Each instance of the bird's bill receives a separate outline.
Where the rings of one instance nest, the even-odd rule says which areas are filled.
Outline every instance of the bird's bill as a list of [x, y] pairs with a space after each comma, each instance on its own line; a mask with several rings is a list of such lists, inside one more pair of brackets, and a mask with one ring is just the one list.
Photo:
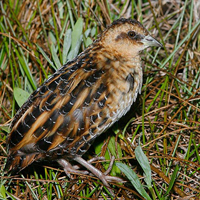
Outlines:
[[163, 47], [163, 45], [154, 38], [152, 36], [148, 35], [144, 37], [141, 41], [144, 45], [148, 47], [148, 46], [152, 46]]

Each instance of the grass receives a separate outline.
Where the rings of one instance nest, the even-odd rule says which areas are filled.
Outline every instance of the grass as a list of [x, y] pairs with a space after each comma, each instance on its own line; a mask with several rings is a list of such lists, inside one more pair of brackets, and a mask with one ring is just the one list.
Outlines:
[[[200, 37], [199, 32], [200, 22], [199, 15], [200, 5], [196, 0], [176, 1], [152, 1], [148, 0], [128, 1], [69, 1], [35, 1], [7, 0], [0, 2], [0, 149], [1, 153], [0, 160], [0, 199], [121, 199], [176, 199], [180, 198], [191, 199], [200, 199], [200, 79]], [[112, 197], [107, 189], [94, 177], [73, 174], [73, 179], [69, 179], [56, 164], [42, 163], [36, 163], [18, 175], [12, 176], [3, 171], [7, 156], [6, 145], [6, 138], [9, 133], [9, 125], [15, 113], [33, 91], [61, 66], [88, 46], [107, 25], [121, 17], [129, 17], [137, 19], [163, 44], [164, 49], [149, 49], [143, 54], [144, 77], [142, 93], [129, 113], [98, 139], [83, 158], [89, 159], [97, 155], [106, 157], [107, 162], [97, 162], [93, 164], [102, 171], [108, 168], [111, 155], [115, 155], [115, 162], [110, 175], [122, 177], [128, 182], [122, 184], [114, 183], [110, 185], [116, 196]], [[143, 166], [142, 160], [148, 160], [150, 164], [146, 172]], [[136, 149], [139, 145], [141, 147], [139, 155]], [[145, 191], [148, 196], [144, 196], [140, 191]], [[151, 178], [147, 182], [147, 176]], [[149, 165], [145, 161], [145, 166]]]

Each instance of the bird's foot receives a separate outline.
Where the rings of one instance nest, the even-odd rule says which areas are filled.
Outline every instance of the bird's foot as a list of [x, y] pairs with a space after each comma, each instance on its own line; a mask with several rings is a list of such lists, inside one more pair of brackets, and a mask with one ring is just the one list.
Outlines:
[[64, 159], [59, 159], [57, 162], [62, 166], [67, 176], [70, 178], [70, 174], [82, 174], [86, 175], [90, 173], [89, 172], [85, 170], [83, 171], [84, 170], [79, 170], [79, 166], [78, 165], [72, 166], [69, 162]]
[[[72, 166], [69, 162], [64, 159], [59, 159], [58, 162], [64, 169], [64, 170], [68, 177], [70, 177], [71, 172], [72, 173], [88, 175], [88, 174], [94, 176], [94, 175], [102, 181], [102, 182], [107, 188], [112, 195], [113, 197], [114, 195], [114, 194], [110, 188], [108, 182], [116, 182], [120, 183], [124, 182], [124, 180], [120, 178], [108, 175], [110, 172], [112, 168], [114, 162], [115, 156], [111, 157], [111, 161], [109, 166], [107, 170], [103, 173], [92, 165], [90, 164], [93, 162], [98, 161], [102, 161], [106, 159], [103, 157], [98, 157], [90, 159], [89, 161], [85, 161], [83, 158], [79, 157], [75, 157], [74, 160], [76, 161], [87, 169], [89, 171], [85, 171], [79, 170], [81, 166], [76, 165]], [[90, 172], [92, 173], [89, 173]]]
[[[83, 159], [84, 158], [79, 157], [75, 157], [74, 160], [76, 161], [87, 169], [94, 175], [102, 181], [102, 182], [107, 188], [112, 195], [113, 197], [114, 195], [114, 194], [111, 189], [108, 183], [109, 182], [114, 182], [112, 181], [120, 183], [124, 182], [123, 179], [116, 177], [106, 175], [111, 171], [114, 161], [114, 157], [111, 158], [111, 161], [109, 166], [106, 172], [103, 173], [92, 165], [90, 163], [95, 161], [99, 159], [92, 159], [88, 161], [88, 162]], [[105, 159], [106, 158], [100, 157], [100, 159], [101, 160]]]

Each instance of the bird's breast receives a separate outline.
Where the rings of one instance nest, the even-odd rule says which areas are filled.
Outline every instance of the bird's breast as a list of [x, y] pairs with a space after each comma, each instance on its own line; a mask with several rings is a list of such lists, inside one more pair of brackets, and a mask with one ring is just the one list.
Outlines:
[[[126, 66], [127, 68], [125, 71], [124, 68], [120, 74], [113, 66], [110, 70], [109, 76], [103, 81], [101, 87], [103, 87], [105, 92], [103, 93], [96, 91], [97, 96], [101, 96], [101, 102], [100, 100], [96, 106], [98, 107], [94, 109], [96, 114], [90, 116], [90, 122], [91, 126], [86, 134], [83, 134], [73, 147], [76, 146], [75, 150], [74, 155], [82, 155], [86, 151], [97, 136], [98, 136], [110, 127], [124, 115], [128, 112], [132, 104], [136, 101], [137, 95], [141, 92], [142, 82], [142, 75], [143, 77], [142, 69], [140, 63], [136, 66]], [[116, 63], [116, 67], [123, 67], [120, 62]]]

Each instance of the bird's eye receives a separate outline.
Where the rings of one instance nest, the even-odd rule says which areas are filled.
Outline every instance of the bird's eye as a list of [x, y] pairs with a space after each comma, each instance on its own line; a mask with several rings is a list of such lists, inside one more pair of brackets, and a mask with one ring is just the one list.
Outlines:
[[130, 31], [129, 30], [128, 35], [130, 38], [134, 38], [136, 34], [134, 31]]

